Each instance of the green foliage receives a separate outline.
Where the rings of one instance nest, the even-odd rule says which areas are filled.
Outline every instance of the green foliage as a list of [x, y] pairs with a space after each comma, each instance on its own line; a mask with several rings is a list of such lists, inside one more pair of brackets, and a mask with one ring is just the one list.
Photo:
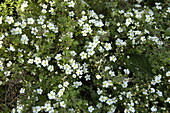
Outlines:
[[130, 69], [130, 71], [132, 71], [135, 75], [136, 76], [142, 79], [143, 78], [147, 78], [145, 77], [150, 78], [151, 78], [155, 75], [152, 74], [152, 68], [148, 59], [148, 58], [143, 55], [130, 55], [128, 59], [124, 62], [126, 62], [126, 68]]
[[170, 36], [170, 27], [166, 29], [165, 32], [165, 36]]

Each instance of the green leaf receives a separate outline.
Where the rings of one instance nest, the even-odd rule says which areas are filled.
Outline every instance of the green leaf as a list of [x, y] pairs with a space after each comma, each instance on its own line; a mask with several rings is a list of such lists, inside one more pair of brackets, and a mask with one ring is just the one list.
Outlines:
[[170, 27], [168, 28], [167, 28], [165, 32], [165, 36], [170, 36]]
[[131, 55], [130, 58], [125, 60], [126, 64], [126, 68], [127, 68], [131, 71], [137, 76], [141, 78], [148, 76], [148, 77], [155, 76], [153, 75], [151, 69], [152, 71], [152, 68], [149, 62], [148, 58], [143, 55]]

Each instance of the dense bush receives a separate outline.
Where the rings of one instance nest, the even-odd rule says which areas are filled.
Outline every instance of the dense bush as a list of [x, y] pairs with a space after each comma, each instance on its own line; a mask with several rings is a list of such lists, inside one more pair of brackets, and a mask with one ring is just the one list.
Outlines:
[[68, 0], [30, 0], [26, 1], [22, 0], [6, 0], [0, 4], [0, 95], [0, 112], [25, 113], [31, 112], [36, 113], [40, 112], [59, 113], [80, 113], [84, 112], [105, 113], [118, 113], [123, 112], [127, 113], [134, 112], [140, 113], [155, 112], [170, 112], [170, 61], [169, 41], [170, 37], [170, 2], [167, 0], [155, 0], [151, 2], [148, 0]]

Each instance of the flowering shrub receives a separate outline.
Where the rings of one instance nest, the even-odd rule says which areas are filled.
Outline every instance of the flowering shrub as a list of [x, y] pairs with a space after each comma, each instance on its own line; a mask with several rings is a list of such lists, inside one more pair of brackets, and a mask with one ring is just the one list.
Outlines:
[[0, 55], [0, 102], [1, 100], [0, 108], [2, 112], [23, 113], [31, 112], [36, 113], [40, 112], [59, 113], [79, 113], [83, 112], [106, 113], [123, 112], [127, 113], [134, 112], [170, 112], [170, 67], [169, 69], [170, 61], [169, 41], [170, 35], [170, 2], [154, 2], [152, 8], [149, 2], [145, 2], [141, 0], [132, 1], [124, 0], [113, 1], [109, 0], [103, 2], [99, 1], [67, 0], [40, 0], [36, 1], [32, 0], [27, 1], [21, 0], [9, 0], [0, 4]]

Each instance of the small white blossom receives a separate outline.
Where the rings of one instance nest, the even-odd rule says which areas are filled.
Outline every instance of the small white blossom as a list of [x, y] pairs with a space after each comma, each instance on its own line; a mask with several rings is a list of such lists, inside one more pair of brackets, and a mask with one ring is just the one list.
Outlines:
[[70, 1], [69, 3], [68, 1], [68, 7], [74, 7], [75, 5], [74, 1]]
[[114, 55], [112, 56], [110, 56], [110, 61], [111, 61], [115, 62], [117, 59]]
[[104, 102], [108, 99], [108, 97], [101, 95], [99, 99], [99, 101]]
[[28, 44], [29, 39], [28, 38], [25, 34], [21, 36], [21, 40], [22, 44]]
[[32, 18], [28, 18], [27, 21], [28, 24], [34, 24], [35, 20]]
[[48, 65], [48, 60], [42, 60], [41, 65], [42, 63], [43, 67], [49, 66]]
[[63, 101], [61, 101], [60, 104], [61, 107], [65, 108], [66, 106], [65, 102]]
[[37, 89], [37, 93], [41, 95], [43, 91], [41, 88], [39, 89]]
[[0, 24], [2, 24], [2, 16], [0, 16]]
[[8, 22], [8, 24], [14, 23], [14, 21], [13, 17], [9, 16], [7, 16], [5, 22]]
[[20, 89], [20, 94], [21, 94], [25, 93], [25, 89], [23, 88]]
[[55, 99], [56, 97], [55, 98], [56, 94], [54, 91], [49, 91], [51, 92], [47, 94], [49, 99], [52, 100], [50, 99]]
[[99, 75], [96, 75], [97, 80], [98, 79], [99, 79], [103, 78]]
[[87, 57], [87, 53], [83, 52], [80, 53], [81, 59], [86, 59]]
[[53, 65], [49, 65], [47, 69], [51, 72], [54, 71], [54, 66]]
[[66, 80], [63, 84], [64, 87], [67, 87], [69, 84], [68, 80], [67, 82]]
[[157, 109], [154, 105], [151, 109], [152, 112], [156, 112], [157, 110]]
[[29, 64], [33, 64], [34, 60], [33, 59], [29, 59], [28, 62]]
[[36, 56], [34, 61], [37, 65], [41, 63], [41, 58], [37, 57]]
[[168, 97], [165, 102], [170, 103], [170, 97]]
[[88, 110], [90, 113], [94, 111], [94, 110], [93, 106], [89, 106], [91, 107], [88, 107]]
[[168, 71], [167, 73], [166, 71], [166, 76], [169, 77], [170, 75], [170, 71]]
[[108, 51], [112, 49], [111, 44], [109, 43], [105, 43], [104, 48]]

